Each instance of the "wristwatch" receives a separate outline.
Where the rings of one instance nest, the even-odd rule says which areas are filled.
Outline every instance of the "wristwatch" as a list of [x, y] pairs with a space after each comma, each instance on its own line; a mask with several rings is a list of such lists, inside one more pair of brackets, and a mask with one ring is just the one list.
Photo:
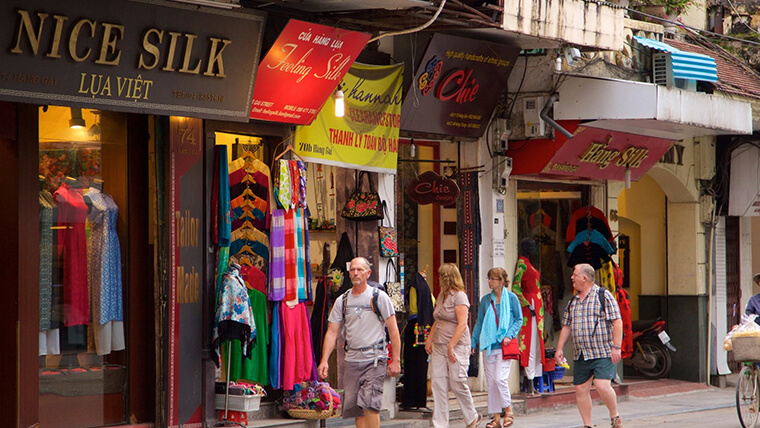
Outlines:
[[620, 350], [621, 348], [621, 346], [615, 345], [613, 343], [612, 347], [613, 349], [617, 349]]

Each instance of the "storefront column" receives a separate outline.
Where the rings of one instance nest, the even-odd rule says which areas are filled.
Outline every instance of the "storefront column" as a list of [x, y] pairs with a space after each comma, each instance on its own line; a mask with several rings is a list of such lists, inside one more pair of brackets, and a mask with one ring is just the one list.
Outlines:
[[699, 382], [706, 382], [707, 329], [708, 323], [707, 268], [706, 263], [704, 226], [700, 223], [699, 212], [699, 203], [693, 202], [677, 203], [667, 202], [668, 291], [665, 304], [666, 308], [667, 330], [677, 351], [678, 357], [674, 358], [671, 373], [673, 378]]

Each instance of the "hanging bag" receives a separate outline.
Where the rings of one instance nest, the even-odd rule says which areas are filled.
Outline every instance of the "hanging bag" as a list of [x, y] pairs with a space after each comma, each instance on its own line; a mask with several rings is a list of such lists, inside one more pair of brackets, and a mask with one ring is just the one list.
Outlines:
[[[391, 226], [382, 226], [383, 220], [381, 220], [381, 224], [378, 228], [379, 243], [380, 253], [381, 257], [389, 258], [398, 256], [398, 252], [395, 227]], [[389, 219], [386, 202], [382, 201], [382, 208], [385, 214], [384, 218]]]
[[[518, 337], [514, 337], [516, 338], [511, 339], [508, 345], [504, 345], [503, 341], [501, 342], [502, 352], [502, 360], [515, 360], [519, 359], [519, 341]], [[497, 329], [499, 325], [498, 313], [496, 311], [495, 306], [492, 299], [490, 299], [490, 302], [495, 315]], [[502, 297], [503, 302], [508, 297], [504, 294], [505, 292], [503, 290]]]
[[[357, 180], [355, 190], [349, 197], [341, 212], [341, 217], [356, 221], [360, 221], [383, 220], [383, 212], [379, 195], [375, 190], [371, 179], [366, 171], [361, 171]], [[369, 183], [369, 192], [363, 190], [363, 177], [366, 176]]]
[[[401, 284], [398, 280], [398, 274], [393, 259], [389, 259], [386, 269], [386, 279], [385, 286], [386, 292], [390, 298], [394, 308], [395, 312], [405, 312], [404, 298], [403, 291]], [[393, 280], [391, 281], [390, 271], [392, 266], [393, 270]]]

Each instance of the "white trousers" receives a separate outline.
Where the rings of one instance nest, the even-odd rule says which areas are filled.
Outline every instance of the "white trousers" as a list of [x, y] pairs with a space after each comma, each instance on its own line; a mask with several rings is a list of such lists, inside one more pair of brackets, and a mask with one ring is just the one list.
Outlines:
[[454, 350], [458, 362], [452, 363], [447, 359], [447, 344], [434, 344], [430, 362], [431, 370], [431, 387], [433, 394], [434, 406], [432, 420], [433, 428], [449, 428], [449, 400], [448, 391], [452, 391], [457, 399], [465, 421], [468, 424], [474, 422], [478, 416], [467, 381], [467, 373], [469, 366], [469, 346], [459, 346]]
[[508, 378], [513, 360], [503, 360], [500, 350], [493, 351], [487, 349], [485, 359], [485, 373], [488, 395], [488, 414], [500, 414], [503, 408], [511, 406], [511, 395], [508, 383]]

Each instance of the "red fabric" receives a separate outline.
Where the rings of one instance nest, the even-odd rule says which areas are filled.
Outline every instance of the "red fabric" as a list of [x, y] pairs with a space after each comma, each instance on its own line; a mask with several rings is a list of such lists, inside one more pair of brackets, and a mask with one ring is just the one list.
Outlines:
[[285, 223], [285, 236], [285, 301], [290, 301], [298, 298], [298, 283], [297, 266], [296, 243], [296, 238], [294, 220], [294, 210], [287, 210], [284, 215]]
[[[544, 325], [544, 315], [543, 300], [540, 289], [540, 274], [526, 257], [520, 255], [519, 258], [527, 267], [525, 271], [520, 278], [520, 284], [518, 297], [521, 301], [523, 317], [523, 324], [520, 332], [521, 342], [520, 348], [521, 352], [520, 359], [520, 363], [522, 367], [527, 367], [529, 363], [531, 349], [533, 340], [538, 340], [539, 344], [539, 348], [536, 357], [542, 359], [545, 354], [545, 348], [543, 339]], [[532, 303], [536, 312], [536, 319], [538, 338], [532, 338], [532, 321], [533, 317], [528, 305]]]
[[566, 242], [571, 242], [575, 239], [577, 231], [576, 222], [582, 219], [589, 213], [593, 217], [602, 221], [606, 227], [606, 230], [598, 230], [611, 242], [615, 239], [612, 236], [610, 227], [607, 219], [604, 213], [596, 207], [591, 206], [587, 207], [581, 207], [574, 212], [568, 224], [566, 232]]
[[289, 160], [289, 166], [291, 178], [291, 207], [299, 207], [300, 191], [300, 168], [299, 168], [296, 160]]
[[282, 371], [282, 390], [292, 390], [294, 385], [303, 381], [310, 380], [313, 365], [311, 337], [308, 318], [304, 304], [300, 303], [291, 308], [284, 301], [280, 304], [283, 323], [283, 360], [281, 365]]
[[630, 298], [628, 293], [623, 287], [617, 287], [616, 296], [620, 310], [623, 326], [623, 339], [621, 345], [621, 352], [622, 358], [630, 358], [633, 352], [633, 342]]
[[63, 280], [64, 326], [89, 325], [90, 310], [87, 277], [87, 256], [85, 223], [88, 212], [88, 208], [81, 194], [75, 189], [64, 182], [54, 194], [58, 209], [58, 240], [59, 252], [63, 258]]
[[249, 289], [251, 288], [259, 291], [265, 295], [267, 294], [266, 288], [267, 280], [266, 274], [259, 269], [255, 267], [251, 266], [242, 266], [240, 270], [241, 275], [245, 281], [246, 285]]

